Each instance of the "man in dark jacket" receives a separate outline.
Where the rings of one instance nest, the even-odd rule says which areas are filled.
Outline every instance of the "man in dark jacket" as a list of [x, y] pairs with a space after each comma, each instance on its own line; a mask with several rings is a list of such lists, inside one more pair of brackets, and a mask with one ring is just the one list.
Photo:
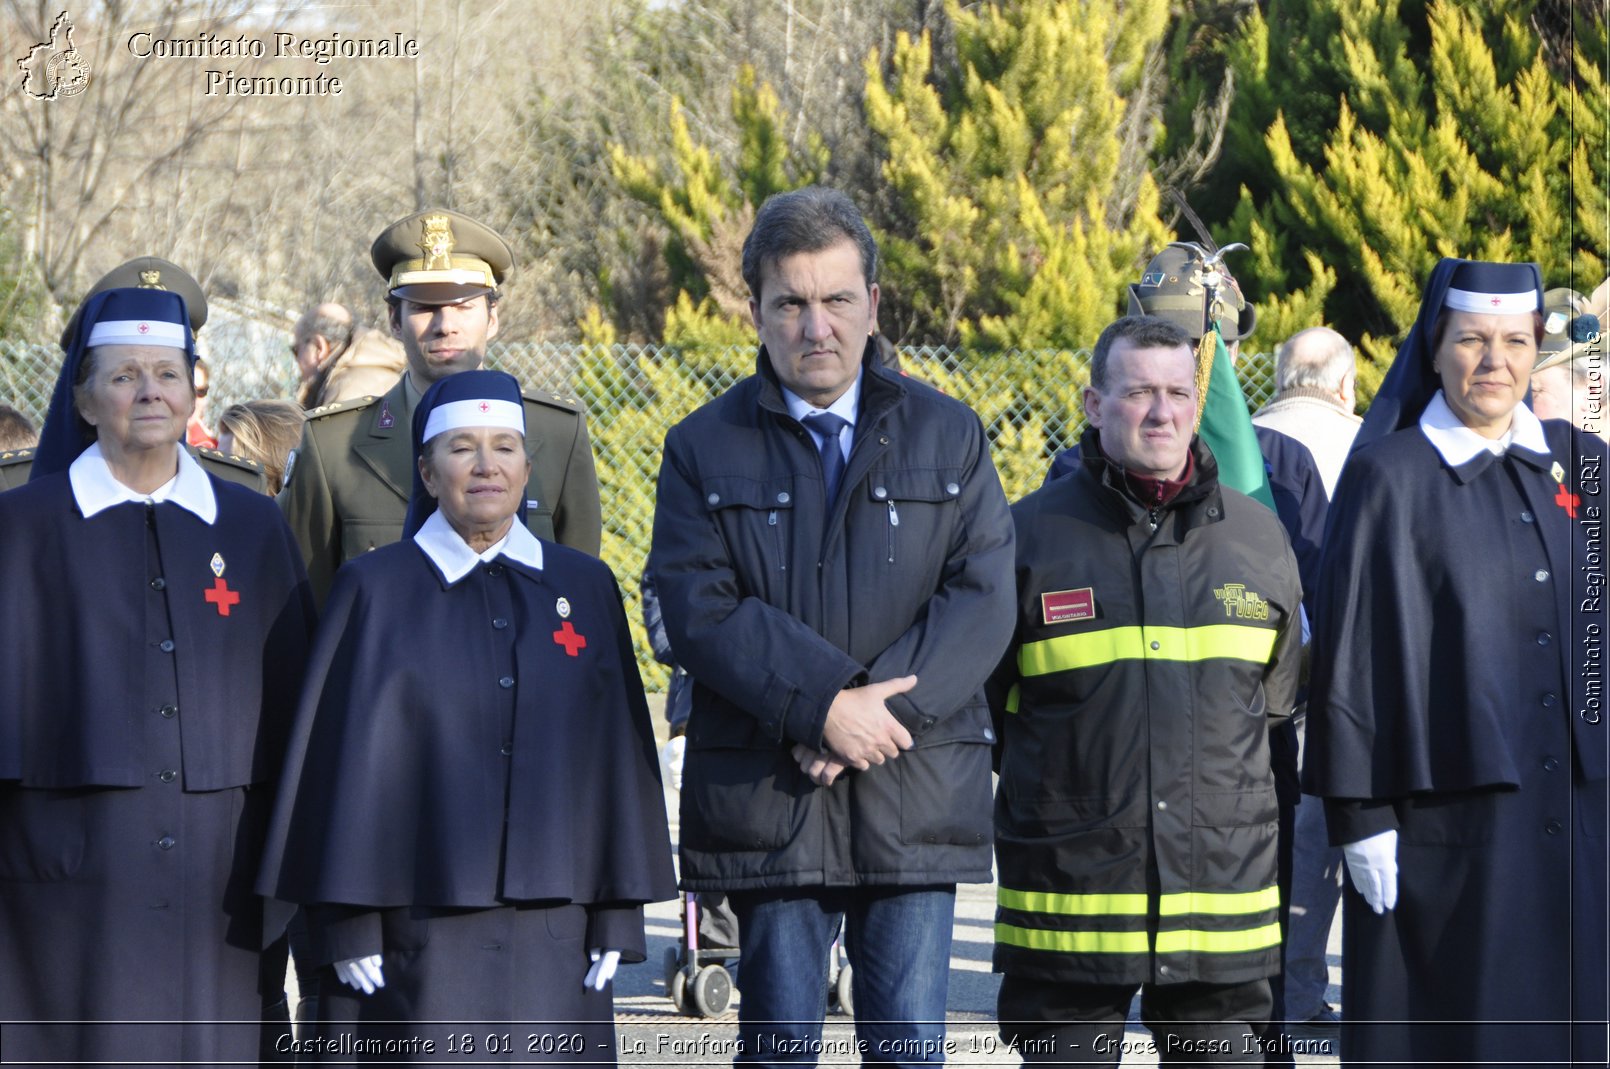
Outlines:
[[825, 999], [829, 947], [842, 916], [853, 970], [857, 1031], [868, 1061], [910, 1064], [941, 1061], [955, 883], [990, 881], [990, 728], [982, 684], [1006, 647], [1011, 628], [1011, 520], [978, 417], [962, 404], [881, 366], [873, 339], [878, 297], [875, 245], [856, 207], [840, 193], [812, 187], [767, 199], [744, 246], [743, 268], [761, 346], [756, 372], [673, 428], [665, 440], [652, 553], [670, 643], [696, 682], [681, 802], [681, 875], [685, 889], [728, 891], [742, 931], [741, 1063], [815, 1063]]
[[1117, 1062], [1128, 1008], [1139, 987], [1143, 1014], [1164, 1063], [1264, 1060], [1259, 1042], [1273, 1005], [1267, 979], [1278, 971], [1277, 813], [1267, 725], [1291, 712], [1299, 661], [1301, 592], [1293, 552], [1277, 517], [1265, 507], [1219, 483], [1215, 457], [1192, 433], [1197, 404], [1193, 350], [1183, 329], [1160, 318], [1123, 317], [1105, 330], [1094, 348], [1079, 467], [1016, 504], [1018, 621], [1012, 648], [990, 684], [991, 705], [1000, 723], [1001, 753], [996, 823], [999, 882], [994, 968], [1005, 973], [998, 1004], [1002, 1035], [1030, 1062]]

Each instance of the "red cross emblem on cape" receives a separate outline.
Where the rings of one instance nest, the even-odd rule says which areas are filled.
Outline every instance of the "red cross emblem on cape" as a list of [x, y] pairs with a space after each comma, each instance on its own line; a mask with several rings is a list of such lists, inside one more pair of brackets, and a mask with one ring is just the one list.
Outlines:
[[571, 622], [566, 620], [563, 624], [561, 629], [552, 633], [554, 642], [564, 647], [568, 656], [575, 657], [579, 655], [579, 650], [586, 647], [587, 641], [585, 637], [576, 632]]
[[1564, 510], [1571, 519], [1576, 519], [1576, 509], [1580, 502], [1579, 494], [1570, 493], [1563, 481], [1559, 483], [1559, 489], [1552, 501]]
[[212, 588], [205, 592], [204, 597], [206, 601], [215, 605], [220, 616], [230, 616], [231, 607], [239, 603], [241, 599], [240, 593], [228, 589], [226, 580], [221, 577], [217, 577]]

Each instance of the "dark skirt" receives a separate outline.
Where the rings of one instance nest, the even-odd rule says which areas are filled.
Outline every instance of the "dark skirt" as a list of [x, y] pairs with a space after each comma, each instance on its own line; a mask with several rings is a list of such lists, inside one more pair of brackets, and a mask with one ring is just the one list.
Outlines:
[[1349, 884], [1346, 891], [1343, 937], [1344, 1009], [1341, 1048], [1343, 1063], [1387, 1065], [1597, 1063], [1605, 1060], [1604, 1026], [1570, 1022], [1605, 1021], [1606, 989], [1605, 782], [1569, 786], [1566, 762], [1553, 789], [1535, 781], [1519, 791], [1485, 791], [1422, 797], [1400, 808], [1398, 904], [1394, 910], [1377, 916]]
[[42, 790], [0, 785], [0, 1019], [33, 1023], [4, 1026], [4, 1054], [8, 1061], [201, 1063], [257, 1061], [260, 1041], [259, 949], [263, 932], [259, 900], [250, 893], [266, 815], [256, 793], [241, 789], [194, 793], [161, 782], [139, 789]]
[[330, 966], [322, 968], [318, 1026], [298, 1055], [328, 1066], [374, 1061], [450, 1062], [456, 1065], [519, 1062], [615, 1064], [612, 985], [601, 992], [582, 986], [590, 964], [586, 942], [587, 915], [582, 906], [548, 908], [509, 906], [476, 910], [393, 909], [382, 912], [385, 986], [371, 995], [360, 994], [336, 978]]

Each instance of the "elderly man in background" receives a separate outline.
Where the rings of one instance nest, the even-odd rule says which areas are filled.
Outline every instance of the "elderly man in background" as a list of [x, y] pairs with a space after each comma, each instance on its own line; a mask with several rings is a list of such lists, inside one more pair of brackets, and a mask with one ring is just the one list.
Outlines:
[[[1328, 504], [1362, 419], [1354, 414], [1356, 383], [1355, 351], [1345, 337], [1327, 327], [1312, 327], [1297, 332], [1276, 350], [1276, 396], [1252, 418], [1268, 467], [1277, 509], [1293, 543], [1310, 618]], [[1290, 901], [1282, 985], [1284, 1005], [1275, 1008], [1287, 1023], [1287, 1033], [1302, 1038], [1336, 1037], [1340, 1018], [1324, 998], [1329, 980], [1326, 947], [1341, 891], [1341, 851], [1328, 845], [1323, 806], [1311, 800], [1298, 805], [1293, 819]], [[1306, 726], [1300, 711], [1294, 720], [1299, 756]]]
[[406, 367], [406, 358], [401, 344], [374, 331], [356, 327], [351, 312], [341, 304], [326, 302], [309, 307], [296, 322], [290, 348], [301, 378], [296, 399], [306, 410], [368, 396], [379, 396], [394, 386]]

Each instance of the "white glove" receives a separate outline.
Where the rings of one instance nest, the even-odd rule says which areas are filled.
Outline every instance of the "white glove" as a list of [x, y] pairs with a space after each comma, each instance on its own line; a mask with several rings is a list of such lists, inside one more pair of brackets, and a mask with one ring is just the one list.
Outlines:
[[375, 990], [385, 986], [382, 968], [382, 957], [379, 953], [363, 957], [343, 960], [334, 963], [334, 969], [338, 978], [350, 987], [367, 995], [372, 995]]
[[663, 781], [670, 789], [680, 791], [682, 784], [682, 774], [687, 740], [685, 734], [669, 739], [661, 749], [659, 754]]
[[1398, 832], [1394, 829], [1390, 829], [1342, 847], [1343, 854], [1354, 886], [1376, 913], [1381, 914], [1394, 908], [1397, 900], [1398, 867], [1396, 857]]
[[602, 950], [594, 947], [589, 953], [590, 959], [593, 963], [583, 981], [585, 987], [600, 991], [609, 984], [616, 972], [621, 954], [619, 950]]

